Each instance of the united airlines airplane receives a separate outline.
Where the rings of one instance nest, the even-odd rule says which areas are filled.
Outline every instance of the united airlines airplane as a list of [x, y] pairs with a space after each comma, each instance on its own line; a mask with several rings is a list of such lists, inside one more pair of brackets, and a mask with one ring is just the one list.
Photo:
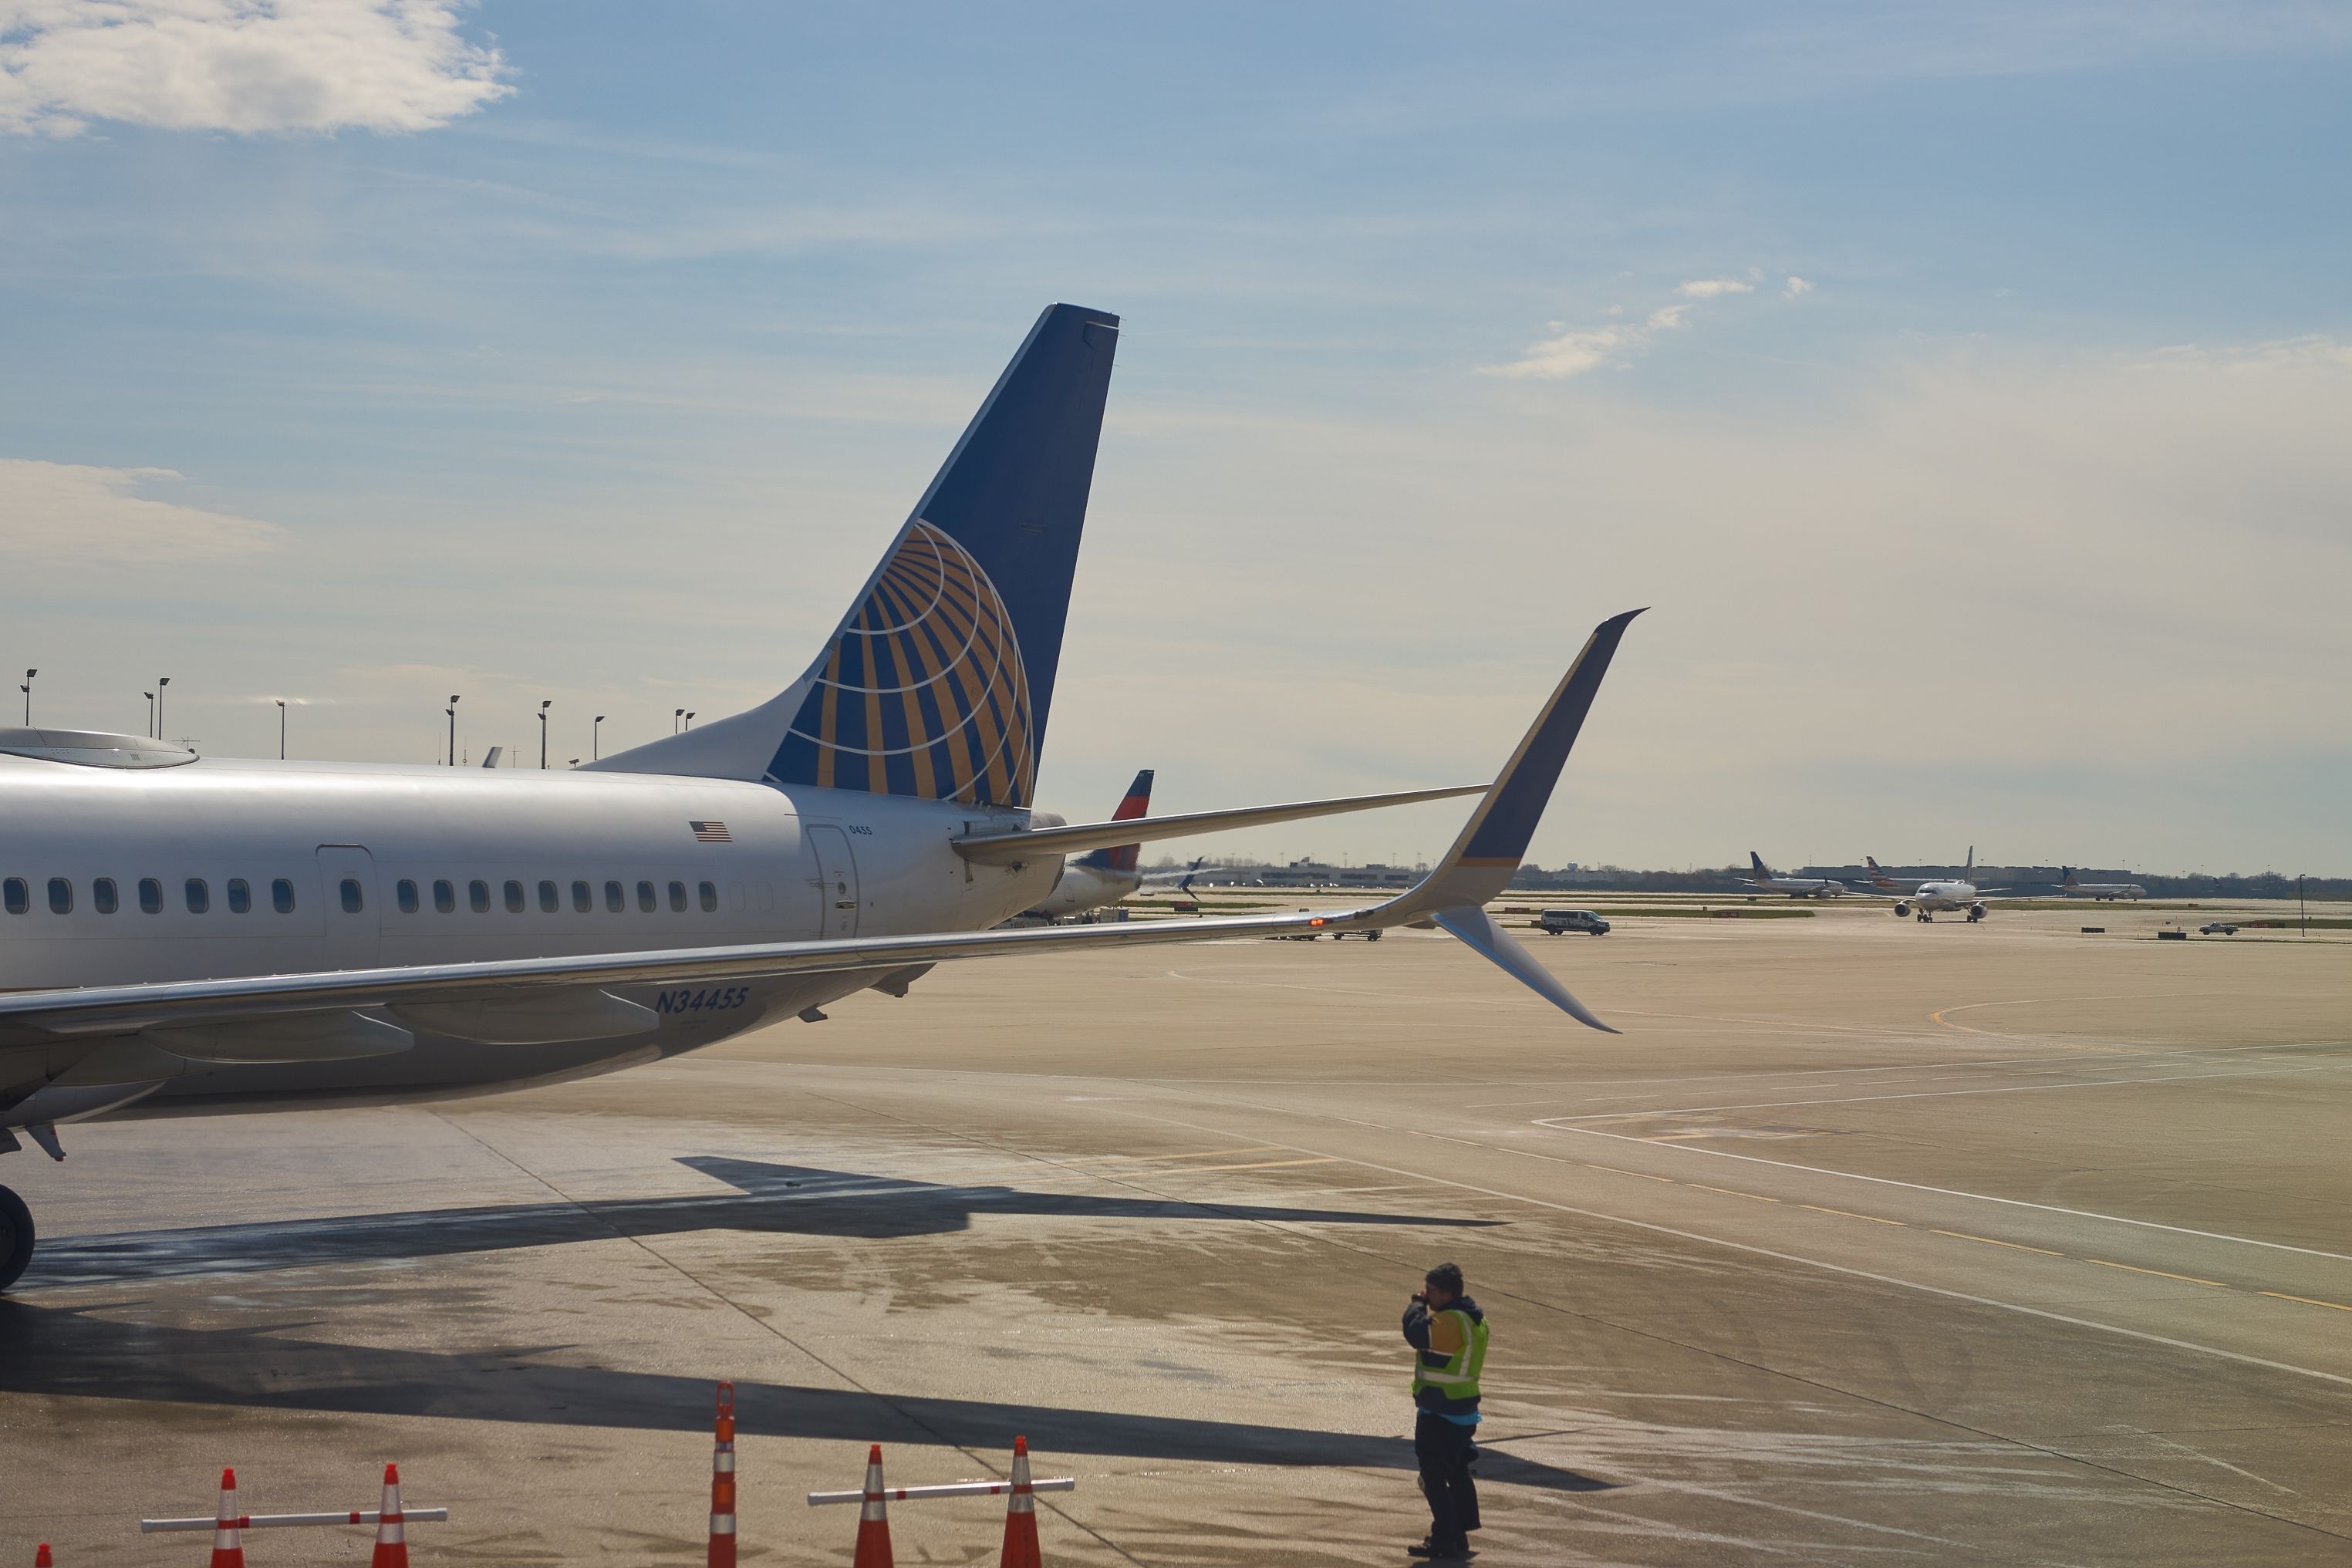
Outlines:
[[2134, 883], [2086, 883], [2080, 881], [2072, 867], [2062, 867], [2061, 894], [2069, 898], [2084, 897], [2097, 901], [2138, 901], [2147, 896], [2145, 887]]
[[[1453, 934], [1584, 1024], [1607, 1029], [1483, 911], [1517, 866], [1633, 611], [1598, 626], [1492, 785], [1071, 826], [1031, 809], [1118, 329], [1115, 316], [1062, 304], [1045, 311], [807, 673], [756, 708], [569, 771], [214, 759], [152, 737], [37, 729], [0, 730], [0, 1153], [17, 1151], [20, 1132], [58, 1159], [65, 1124], [99, 1117], [409, 1100], [550, 1082], [654, 1061], [872, 989], [898, 997], [938, 962], [1229, 936], [1434, 925]], [[1351, 912], [995, 930], [1051, 892], [1067, 858], [1118, 845], [1474, 792], [1481, 796], [1449, 852], [1409, 892]], [[27, 1268], [35, 1229], [22, 1200], [0, 1186], [0, 1289]]]
[[1773, 872], [1760, 860], [1760, 854], [1751, 849], [1752, 873], [1748, 880], [1749, 885], [1761, 893], [1780, 893], [1791, 897], [1807, 898], [1836, 897], [1853, 891], [1843, 883], [1833, 879], [1783, 876]]

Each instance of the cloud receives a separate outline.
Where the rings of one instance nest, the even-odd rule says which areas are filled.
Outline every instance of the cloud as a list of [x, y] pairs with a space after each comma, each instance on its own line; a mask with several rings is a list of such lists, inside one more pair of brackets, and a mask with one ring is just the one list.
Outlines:
[[1647, 339], [1646, 329], [1612, 326], [1596, 329], [1563, 330], [1531, 346], [1520, 359], [1506, 364], [1481, 368], [1483, 373], [1512, 378], [1553, 380], [1575, 377], [1606, 366], [1620, 350], [1638, 347]]
[[181, 565], [260, 554], [277, 549], [281, 530], [265, 522], [144, 498], [136, 492], [148, 485], [182, 478], [168, 469], [123, 469], [0, 458], [0, 535], [15, 560], [81, 566], [96, 563]]
[[1786, 278], [1782, 291], [1783, 297], [1790, 299], [1799, 298], [1813, 291], [1814, 285], [1802, 277], [1791, 275]]
[[[1685, 300], [1653, 308], [1639, 326], [1612, 324], [1591, 329], [1571, 328], [1557, 321], [1548, 325], [1553, 335], [1538, 340], [1516, 361], [1480, 368], [1480, 373], [1513, 379], [1559, 380], [1573, 378], [1612, 365], [1622, 366], [1648, 346], [1654, 334], [1683, 329], [1696, 301], [1753, 291], [1750, 284], [1735, 279], [1706, 279], [1683, 282], [1675, 289]], [[1622, 307], [1612, 305], [1603, 313], [1612, 317], [1622, 314]]]
[[249, 134], [360, 129], [409, 132], [440, 126], [511, 91], [507, 63], [497, 47], [469, 43], [457, 32], [458, 5], [446, 0], [0, 0], [0, 132], [71, 136], [93, 120]]

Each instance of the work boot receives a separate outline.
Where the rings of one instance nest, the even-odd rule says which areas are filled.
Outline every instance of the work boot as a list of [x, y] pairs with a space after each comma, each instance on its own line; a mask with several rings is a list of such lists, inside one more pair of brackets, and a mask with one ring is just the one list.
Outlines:
[[1451, 1562], [1466, 1561], [1471, 1554], [1465, 1540], [1460, 1542], [1442, 1544], [1426, 1536], [1423, 1541], [1410, 1544], [1405, 1550], [1408, 1555], [1419, 1559], [1435, 1562]]

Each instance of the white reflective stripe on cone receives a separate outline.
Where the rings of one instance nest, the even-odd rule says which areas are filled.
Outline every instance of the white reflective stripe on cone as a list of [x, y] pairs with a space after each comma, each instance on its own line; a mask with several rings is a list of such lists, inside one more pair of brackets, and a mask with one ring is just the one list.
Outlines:
[[736, 1533], [736, 1516], [732, 1514], [713, 1514], [710, 1519], [709, 1532], [713, 1534], [724, 1534], [730, 1535]]

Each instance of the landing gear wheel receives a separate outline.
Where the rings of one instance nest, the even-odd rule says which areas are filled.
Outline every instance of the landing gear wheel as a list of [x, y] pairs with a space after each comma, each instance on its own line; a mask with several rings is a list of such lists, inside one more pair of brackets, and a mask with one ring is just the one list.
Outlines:
[[13, 1190], [0, 1186], [0, 1292], [8, 1290], [25, 1271], [34, 1253], [36, 1233], [29, 1208]]

